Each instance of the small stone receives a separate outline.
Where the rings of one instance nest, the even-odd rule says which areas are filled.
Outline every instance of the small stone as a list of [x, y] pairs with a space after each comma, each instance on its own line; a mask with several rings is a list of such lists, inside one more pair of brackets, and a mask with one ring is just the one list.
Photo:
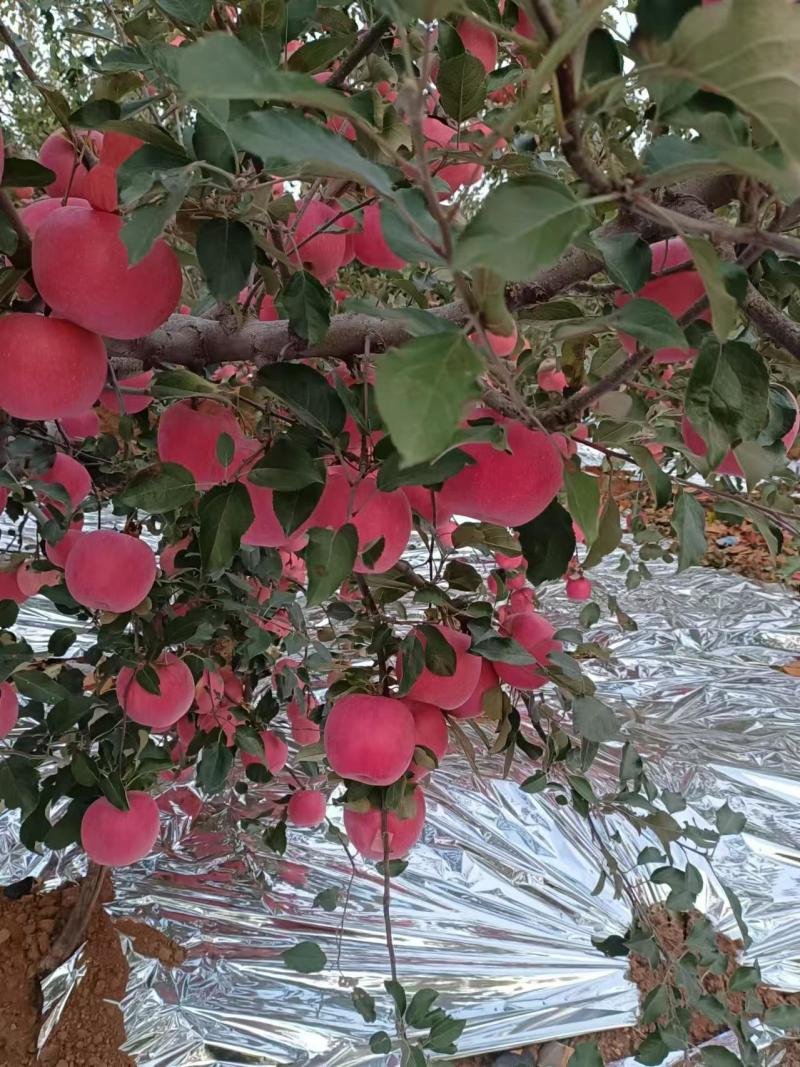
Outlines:
[[538, 1067], [565, 1067], [574, 1051], [573, 1047], [561, 1043], [557, 1041], [551, 1041], [544, 1044], [539, 1050], [537, 1061]]
[[0, 944], [4, 943], [9, 939], [11, 935], [10, 931], [6, 928], [2, 928], [0, 931]]

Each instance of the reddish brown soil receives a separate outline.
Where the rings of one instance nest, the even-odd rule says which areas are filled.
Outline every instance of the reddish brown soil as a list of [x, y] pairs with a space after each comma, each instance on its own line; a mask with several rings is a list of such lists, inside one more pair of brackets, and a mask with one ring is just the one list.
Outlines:
[[[554, 1042], [515, 1050], [530, 1055], [534, 1063], [556, 1067], [567, 1064], [572, 1046], [584, 1040], [595, 1040], [606, 1064], [634, 1054], [648, 1033], [655, 1029], [656, 1023], [647, 1026], [623, 1028], [564, 1039], [564, 1045]], [[679, 958], [685, 950], [685, 940], [700, 915], [696, 912], [687, 916], [668, 912], [659, 906], [649, 911], [649, 922], [662, 948], [673, 958]], [[726, 975], [707, 974], [704, 981], [706, 992], [725, 995], [730, 1009], [737, 1014], [743, 1012], [745, 994], [728, 991], [729, 979], [736, 969], [742, 943], [717, 933], [717, 944], [729, 961]], [[631, 955], [628, 976], [638, 986], [641, 1000], [664, 980], [664, 969], [651, 967], [642, 957]], [[699, 1013], [693, 1013], [690, 1032], [692, 1041], [696, 1046], [721, 1032], [721, 1028]], [[756, 991], [766, 1008], [784, 1004], [800, 1006], [800, 993], [784, 993], [761, 984]], [[781, 1067], [800, 1067], [800, 1042], [789, 1038], [785, 1045]], [[489, 1067], [497, 1059], [497, 1054], [457, 1060], [458, 1067]]]
[[[123, 1016], [116, 1003], [125, 995], [128, 973], [118, 930], [102, 906], [95, 909], [80, 960], [86, 971], [69, 998], [59, 1021], [37, 1059], [37, 1039], [40, 1031], [42, 998], [38, 977], [40, 961], [47, 955], [77, 898], [78, 886], [68, 886], [49, 892], [37, 892], [35, 886], [15, 900], [0, 890], [0, 987], [4, 992], [0, 1004], [0, 1067], [135, 1067], [135, 1061], [118, 1050], [125, 1039]], [[127, 919], [119, 924], [121, 932], [132, 938], [136, 950], [145, 955], [151, 955], [169, 965], [179, 965], [185, 957], [183, 951], [158, 932]], [[108, 881], [102, 897], [104, 904], [113, 897]]]

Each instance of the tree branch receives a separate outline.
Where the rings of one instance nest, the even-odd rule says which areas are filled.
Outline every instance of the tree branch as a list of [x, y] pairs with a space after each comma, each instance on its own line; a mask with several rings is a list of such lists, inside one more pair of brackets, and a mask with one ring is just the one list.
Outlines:
[[753, 284], [749, 283], [744, 302], [744, 307], [748, 317], [758, 332], [778, 344], [795, 358], [800, 360], [800, 325], [783, 313], [764, 297]]
[[[363, 352], [366, 338], [370, 337], [377, 348], [389, 348], [407, 339], [408, 333], [402, 320], [386, 320], [362, 314], [333, 316], [325, 342], [318, 345], [308, 345], [290, 334], [288, 322], [284, 320], [271, 322], [249, 321], [239, 330], [231, 331], [224, 322], [176, 314], [149, 336], [132, 341], [106, 340], [109, 357], [138, 361], [146, 368], [169, 364], [197, 367], [218, 363], [252, 362], [259, 366], [280, 361], [311, 357], [347, 360]], [[459, 324], [467, 317], [459, 302], [432, 309], [432, 314]]]
[[387, 16], [383, 16], [362, 36], [358, 43], [345, 58], [326, 83], [329, 88], [341, 88], [348, 77], [361, 61], [374, 50], [391, 25], [391, 19]]
[[[408, 334], [401, 319], [384, 320], [365, 314], [333, 316], [327, 337], [321, 345], [309, 346], [290, 336], [287, 321], [266, 322], [251, 321], [235, 332], [223, 322], [175, 314], [158, 330], [146, 337], [132, 341], [107, 341], [108, 354], [113, 358], [139, 361], [146, 368], [169, 364], [201, 368], [209, 364], [250, 361], [258, 365], [307, 357], [315, 357], [348, 360], [364, 352], [365, 339], [369, 336], [376, 350], [392, 347], [408, 339]], [[534, 306], [552, 299], [574, 284], [604, 270], [602, 258], [573, 247], [552, 267], [541, 272], [528, 282], [510, 285], [507, 290], [507, 299], [511, 310]], [[715, 177], [677, 186], [665, 195], [665, 201], [677, 210], [696, 214], [729, 202], [736, 194], [735, 179]], [[652, 219], [621, 218], [601, 228], [603, 234], [608, 235], [635, 230], [649, 242], [672, 236], [676, 229]], [[460, 327], [469, 317], [463, 302], [457, 301], [430, 311]]]

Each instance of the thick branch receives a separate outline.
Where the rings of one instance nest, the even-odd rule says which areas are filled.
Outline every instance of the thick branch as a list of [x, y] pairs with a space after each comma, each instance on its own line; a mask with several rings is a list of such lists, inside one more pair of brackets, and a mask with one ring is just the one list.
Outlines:
[[[287, 321], [249, 321], [239, 330], [231, 331], [223, 322], [176, 314], [154, 333], [134, 341], [107, 340], [106, 344], [110, 357], [138, 361], [145, 367], [173, 364], [195, 367], [228, 362], [251, 362], [260, 365], [305, 357], [314, 357], [347, 360], [363, 352], [366, 338], [370, 336], [374, 348], [383, 349], [402, 343], [409, 336], [402, 320], [385, 320], [362, 314], [334, 316], [324, 343], [310, 347], [290, 335]], [[460, 302], [433, 309], [433, 314], [459, 324], [466, 318]]]
[[[144, 338], [130, 342], [108, 341], [107, 348], [112, 357], [138, 361], [146, 367], [173, 364], [200, 368], [209, 364], [249, 361], [258, 365], [310, 356], [347, 360], [363, 352], [366, 337], [371, 337], [373, 349], [380, 350], [402, 343], [409, 336], [400, 319], [382, 320], [371, 315], [334, 315], [324, 344], [307, 347], [290, 335], [287, 321], [269, 322], [251, 321], [235, 332], [223, 322], [174, 314], [158, 331]], [[584, 281], [605, 268], [602, 258], [573, 247], [554, 265], [527, 282], [509, 286], [507, 290], [508, 303], [512, 310], [536, 305], [552, 299], [577, 282]], [[733, 178], [715, 178], [680, 185], [665, 196], [665, 203], [690, 216], [723, 205], [735, 197], [736, 187]], [[675, 230], [652, 219], [619, 219], [602, 228], [604, 235], [636, 230], [649, 242], [671, 236]], [[468, 317], [464, 304], [457, 302], [433, 309], [432, 313], [458, 325], [464, 324]]]
[[744, 305], [748, 318], [759, 333], [767, 337], [783, 348], [795, 358], [800, 360], [800, 325], [782, 312], [763, 296], [754, 285], [750, 282], [745, 298]]
[[70, 958], [85, 940], [87, 930], [102, 892], [108, 868], [90, 862], [85, 878], [81, 884], [77, 900], [63, 928], [55, 940], [50, 950], [39, 963], [39, 973], [43, 976], [50, 973]]

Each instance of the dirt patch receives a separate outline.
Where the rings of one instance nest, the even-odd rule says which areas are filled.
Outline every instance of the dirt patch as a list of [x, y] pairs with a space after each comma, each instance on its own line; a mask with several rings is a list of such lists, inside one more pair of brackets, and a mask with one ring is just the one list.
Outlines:
[[129, 919], [118, 919], [114, 924], [119, 933], [130, 938], [134, 949], [139, 955], [158, 960], [168, 967], [176, 967], [182, 965], [186, 958], [186, 951], [163, 933], [145, 924]]
[[[116, 1002], [124, 998], [129, 972], [120, 941], [120, 931], [132, 939], [136, 950], [172, 966], [182, 963], [186, 953], [162, 934], [128, 919], [115, 925], [102, 906], [94, 909], [80, 961], [85, 973], [69, 997], [59, 1019], [37, 1059], [37, 1040], [42, 1024], [42, 997], [38, 977], [40, 961], [46, 956], [76, 902], [79, 886], [68, 886], [42, 893], [30, 881], [0, 892], [0, 988], [4, 989], [0, 1005], [0, 1067], [135, 1067], [135, 1061], [119, 1050], [125, 1039], [123, 1016]], [[108, 879], [100, 899], [107, 904], [114, 896]]]
[[[793, 574], [792, 569], [800, 564], [800, 553], [787, 537], [782, 551], [773, 556], [761, 532], [747, 520], [738, 521], [714, 512], [714, 498], [700, 490], [690, 490], [705, 504], [707, 549], [701, 564], [716, 569], [729, 569], [746, 577], [762, 581], [782, 583], [793, 590], [800, 590], [800, 568]], [[614, 494], [620, 510], [638, 515], [650, 526], [656, 527], [666, 543], [674, 541], [675, 535], [670, 523], [672, 508], [657, 509], [646, 487], [638, 483], [623, 483]], [[724, 502], [718, 508], [723, 513]]]
[[[610, 1030], [519, 1048], [513, 1051], [529, 1056], [531, 1061], [541, 1067], [566, 1067], [574, 1045], [589, 1040], [596, 1041], [605, 1064], [633, 1055], [648, 1035], [655, 1030], [657, 1023], [648, 1025]], [[687, 949], [687, 939], [698, 922], [705, 921], [698, 911], [686, 915], [669, 912], [661, 906], [649, 911], [648, 923], [662, 948], [672, 959], [679, 959]], [[716, 944], [726, 961], [725, 974], [703, 973], [702, 980], [703, 990], [722, 999], [734, 1014], [745, 1014], [746, 993], [731, 991], [729, 987], [731, 979], [739, 964], [742, 943], [717, 933], [715, 937]], [[664, 983], [666, 973], [664, 967], [653, 967], [642, 957], [631, 954], [628, 976], [638, 987], [641, 1001], [654, 989]], [[689, 1030], [692, 1044], [698, 1045], [727, 1030], [726, 1026], [714, 1022], [696, 1010], [691, 1015]], [[800, 1008], [800, 993], [785, 993], [760, 983], [753, 991], [767, 1009], [785, 1004]], [[780, 1067], [800, 1067], [800, 1042], [791, 1038], [782, 1043], [784, 1055]], [[498, 1057], [498, 1053], [455, 1061], [460, 1067], [491, 1067]]]

